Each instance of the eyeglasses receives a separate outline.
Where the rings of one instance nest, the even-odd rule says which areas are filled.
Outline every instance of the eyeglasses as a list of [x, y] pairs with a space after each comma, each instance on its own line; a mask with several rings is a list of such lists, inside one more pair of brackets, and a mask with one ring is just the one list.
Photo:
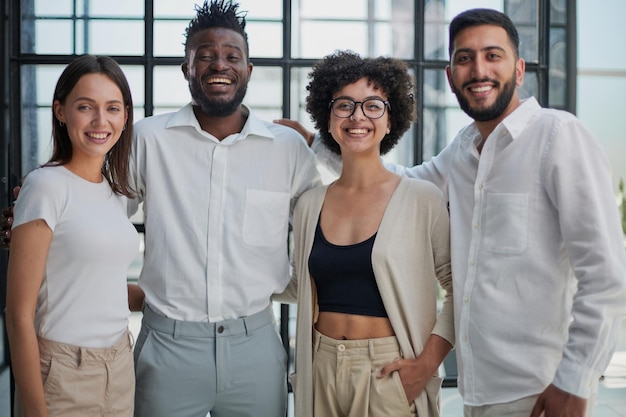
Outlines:
[[348, 118], [352, 116], [357, 108], [357, 104], [360, 104], [363, 114], [370, 119], [377, 119], [383, 116], [387, 107], [390, 109], [390, 104], [388, 101], [384, 101], [380, 99], [370, 99], [360, 102], [356, 102], [347, 98], [338, 98], [330, 101], [329, 106], [331, 108], [334, 115], [340, 118]]

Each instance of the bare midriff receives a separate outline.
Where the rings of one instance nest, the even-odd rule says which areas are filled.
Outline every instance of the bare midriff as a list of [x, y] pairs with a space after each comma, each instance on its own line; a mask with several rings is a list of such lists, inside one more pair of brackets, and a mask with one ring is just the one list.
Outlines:
[[395, 335], [389, 319], [385, 317], [377, 317], [351, 314], [331, 312], [320, 312], [315, 328], [324, 335], [337, 340], [356, 340], [386, 337]]

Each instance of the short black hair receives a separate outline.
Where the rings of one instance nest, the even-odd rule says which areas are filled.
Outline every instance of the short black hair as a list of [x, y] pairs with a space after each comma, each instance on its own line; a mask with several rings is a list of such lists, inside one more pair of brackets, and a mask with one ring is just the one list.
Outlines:
[[306, 100], [306, 107], [325, 146], [335, 153], [340, 154], [340, 148], [328, 130], [329, 121], [331, 116], [330, 102], [336, 92], [344, 87], [357, 81], [362, 78], [366, 78], [377, 88], [381, 89], [385, 93], [390, 104], [389, 112], [390, 132], [382, 139], [380, 152], [382, 156], [394, 147], [416, 118], [416, 112], [414, 96], [414, 85], [406, 64], [401, 60], [388, 57], [364, 58], [351, 51], [338, 51], [317, 62], [309, 74], [310, 83], [306, 87], [309, 93]]
[[202, 6], [195, 5], [196, 15], [189, 23], [185, 31], [185, 57], [188, 57], [188, 48], [189, 40], [197, 33], [203, 30], [211, 28], [224, 28], [232, 30], [240, 34], [244, 39], [246, 47], [246, 58], [249, 58], [249, 47], [247, 34], [245, 30], [247, 12], [242, 12], [238, 10], [239, 4], [230, 0], [205, 0]]
[[518, 32], [514, 24], [507, 15], [497, 10], [482, 8], [476, 8], [462, 12], [453, 18], [449, 27], [449, 55], [452, 59], [455, 38], [461, 31], [469, 27], [484, 25], [493, 25], [501, 27], [505, 30], [515, 53], [515, 57], [519, 59], [519, 37]]

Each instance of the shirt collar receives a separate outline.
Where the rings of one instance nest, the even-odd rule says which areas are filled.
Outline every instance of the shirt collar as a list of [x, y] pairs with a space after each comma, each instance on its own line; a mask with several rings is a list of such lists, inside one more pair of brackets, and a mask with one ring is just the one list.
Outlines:
[[[243, 105], [242, 108], [245, 115], [247, 115], [247, 120], [241, 132], [236, 134], [231, 135], [224, 139], [222, 143], [234, 142], [248, 138], [259, 137], [274, 139], [275, 135], [268, 129], [264, 122], [251, 112], [247, 106]], [[209, 133], [202, 130], [194, 113], [192, 104], [189, 103], [174, 113], [174, 114], [167, 123], [166, 128], [181, 127], [193, 127], [199, 133], [205, 136], [215, 139], [215, 137]]]
[[[523, 131], [527, 126], [529, 121], [541, 108], [534, 96], [520, 101], [520, 105], [495, 128], [494, 132], [505, 128], [513, 141], [520, 136]], [[476, 126], [475, 121], [462, 129], [459, 133], [461, 143], [461, 147], [465, 150], [469, 149], [471, 145], [479, 142], [482, 138]]]

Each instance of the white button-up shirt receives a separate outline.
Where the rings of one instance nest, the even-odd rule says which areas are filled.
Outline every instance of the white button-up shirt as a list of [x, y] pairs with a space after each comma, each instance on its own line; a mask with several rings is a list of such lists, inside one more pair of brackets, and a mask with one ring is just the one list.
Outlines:
[[131, 182], [143, 202], [146, 242], [144, 263], [139, 282], [145, 293], [145, 300], [156, 312], [173, 319], [189, 321], [218, 321], [246, 316], [259, 312], [269, 304], [271, 295], [283, 291], [290, 279], [288, 256], [288, 230], [291, 212], [298, 195], [320, 182], [314, 156], [301, 136], [294, 130], [280, 125], [261, 121], [250, 113], [242, 132], [228, 136], [221, 141], [201, 129], [191, 107], [187, 105], [177, 112], [145, 118], [135, 124], [135, 137], [131, 159]]
[[[430, 161], [409, 169], [390, 167], [398, 172], [434, 182], [448, 195], [450, 208], [457, 360], [459, 368], [459, 387], [466, 405], [476, 406], [509, 402], [541, 392], [551, 383], [572, 394], [586, 398], [609, 362], [617, 340], [620, 322], [626, 311], [626, 253], [612, 186], [608, 161], [593, 135], [570, 113], [541, 108], [532, 97], [526, 101], [493, 130], [479, 155], [476, 146], [482, 139], [474, 123], [462, 129], [452, 143]], [[337, 169], [337, 161], [315, 145], [320, 162]]]
[[526, 100], [490, 134], [479, 156], [476, 146], [482, 139], [474, 123], [462, 129], [453, 142], [431, 161], [410, 170], [409, 174], [433, 181], [448, 194], [450, 207], [453, 276], [455, 293], [455, 317], [460, 389], [466, 405], [481, 405], [508, 402], [541, 392], [549, 383], [575, 395], [586, 398], [608, 364], [617, 340], [620, 322], [626, 311], [626, 253], [607, 159], [593, 135], [570, 113], [541, 108], [533, 97]]

